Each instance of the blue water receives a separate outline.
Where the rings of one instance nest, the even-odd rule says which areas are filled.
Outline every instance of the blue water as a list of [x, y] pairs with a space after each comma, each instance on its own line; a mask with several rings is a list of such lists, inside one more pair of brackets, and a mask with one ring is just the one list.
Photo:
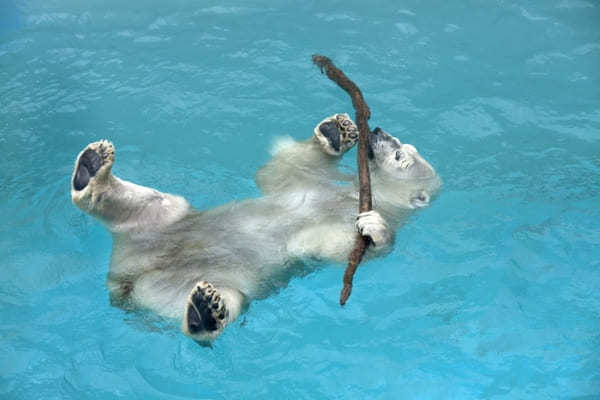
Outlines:
[[[230, 1], [0, 0], [0, 372], [0, 399], [212, 398], [551, 399], [600, 397], [600, 4], [593, 0], [502, 1], [306, 2]], [[310, 63], [315, 51], [329, 56], [359, 84], [372, 110], [371, 127], [380, 126], [419, 148], [444, 179], [444, 189], [433, 205], [414, 216], [398, 234], [394, 252], [359, 269], [353, 294], [345, 309], [337, 305], [342, 269], [334, 265], [294, 281], [277, 295], [256, 303], [208, 349], [154, 320], [110, 306], [105, 284], [112, 239], [100, 225], [70, 204], [69, 181], [75, 156], [86, 143], [108, 137], [117, 147], [116, 175], [141, 184], [184, 195], [199, 209], [259, 194], [252, 175], [269, 158], [268, 148], [278, 135], [308, 138], [316, 122], [335, 112], [352, 112], [348, 97]]]

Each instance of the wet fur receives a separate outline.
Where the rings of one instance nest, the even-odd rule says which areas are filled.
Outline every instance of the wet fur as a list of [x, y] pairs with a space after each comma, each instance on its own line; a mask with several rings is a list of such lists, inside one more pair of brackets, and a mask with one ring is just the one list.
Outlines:
[[[223, 298], [228, 312], [224, 325], [231, 322], [255, 299], [261, 299], [285, 286], [291, 277], [310, 270], [323, 261], [333, 262], [346, 260], [356, 231], [354, 226], [357, 210], [357, 183], [354, 178], [340, 173], [337, 168], [338, 158], [326, 153], [314, 138], [304, 142], [287, 141], [274, 155], [273, 159], [257, 173], [257, 182], [264, 196], [227, 204], [205, 211], [194, 210], [183, 198], [130, 183], [112, 175], [111, 170], [115, 150], [107, 141], [97, 142], [84, 149], [76, 161], [73, 179], [75, 185], [80, 162], [88, 149], [104, 149], [104, 163], [81, 191], [72, 187], [72, 197], [75, 204], [101, 221], [113, 234], [113, 250], [107, 284], [114, 304], [152, 310], [162, 316], [182, 320], [190, 294], [199, 281], [210, 282]], [[440, 182], [436, 174], [429, 179], [399, 180], [374, 164], [372, 168], [374, 207], [386, 220], [391, 229], [397, 229], [405, 218], [415, 207], [411, 199], [424, 190], [429, 197], [438, 190]], [[369, 254], [385, 253], [385, 245]], [[374, 148], [377, 153], [386, 149]]]

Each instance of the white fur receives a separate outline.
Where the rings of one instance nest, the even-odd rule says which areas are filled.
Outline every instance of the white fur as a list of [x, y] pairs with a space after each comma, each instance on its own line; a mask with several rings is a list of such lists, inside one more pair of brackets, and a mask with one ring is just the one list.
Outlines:
[[276, 138], [276, 139], [271, 147], [270, 154], [274, 156], [281, 152], [285, 152], [287, 150], [292, 150], [296, 142], [291, 136], [284, 136]]
[[361, 213], [357, 216], [356, 227], [359, 233], [364, 236], [369, 236], [375, 246], [379, 248], [391, 244], [393, 241], [393, 237], [394, 231], [390, 229], [387, 223], [377, 211], [373, 210]]
[[[236, 319], [250, 301], [264, 297], [286, 285], [291, 276], [312, 260], [345, 261], [352, 247], [357, 230], [372, 238], [375, 248], [367, 255], [372, 255], [390, 247], [394, 239], [394, 232], [412, 209], [428, 204], [430, 197], [440, 188], [440, 181], [435, 172], [424, 180], [421, 167], [418, 179], [410, 179], [410, 168], [400, 165], [401, 175], [397, 172], [384, 147], [375, 149], [378, 157], [372, 165], [372, 186], [376, 211], [360, 214], [355, 222], [358, 204], [357, 183], [354, 177], [343, 174], [337, 168], [338, 158], [325, 153], [315, 138], [304, 142], [295, 142], [288, 138], [276, 144], [273, 159], [257, 173], [257, 183], [265, 196], [232, 203], [201, 212], [193, 209], [185, 199], [121, 180], [110, 173], [115, 152], [111, 143], [104, 141], [91, 144], [86, 148], [97, 149], [101, 146], [107, 152], [106, 163], [82, 191], [72, 190], [72, 201], [84, 211], [97, 218], [112, 232], [114, 245], [107, 285], [113, 299], [154, 311], [168, 318], [183, 319], [189, 294], [199, 281], [210, 282], [222, 297], [229, 314], [224, 325]], [[406, 149], [415, 164], [423, 160], [412, 146]], [[196, 339], [214, 339], [220, 331]]]

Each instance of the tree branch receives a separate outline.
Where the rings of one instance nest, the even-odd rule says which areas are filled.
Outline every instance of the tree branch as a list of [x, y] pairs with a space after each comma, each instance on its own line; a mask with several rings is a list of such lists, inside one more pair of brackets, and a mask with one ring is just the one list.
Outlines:
[[[359, 142], [357, 156], [359, 179], [359, 212], [371, 211], [372, 207], [371, 188], [368, 161], [368, 145], [370, 130], [367, 122], [370, 117], [370, 110], [364, 99], [360, 90], [356, 84], [351, 80], [326, 57], [319, 55], [313, 55], [312, 60], [331, 80], [335, 82], [350, 95], [355, 112], [355, 119], [359, 132]], [[364, 254], [370, 243], [370, 239], [357, 233], [354, 248], [349, 257], [349, 262], [344, 274], [343, 281], [344, 285], [340, 295], [340, 305], [344, 305], [351, 294], [353, 283], [353, 278], [357, 268], [361, 261]]]

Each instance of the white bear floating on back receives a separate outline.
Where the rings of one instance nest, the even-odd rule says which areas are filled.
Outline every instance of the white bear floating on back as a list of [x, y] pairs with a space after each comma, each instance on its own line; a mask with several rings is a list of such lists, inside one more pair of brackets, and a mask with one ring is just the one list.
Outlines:
[[356, 178], [342, 173], [336, 166], [342, 155], [356, 143], [358, 133], [355, 125], [346, 114], [337, 114], [317, 124], [312, 139], [302, 142], [289, 142], [281, 147], [271, 160], [257, 172], [256, 181], [264, 196], [231, 203], [212, 209], [201, 211], [192, 208], [184, 198], [134, 184], [118, 178], [111, 173], [115, 150], [109, 141], [91, 143], [77, 156], [72, 181], [72, 200], [82, 210], [100, 220], [113, 235], [113, 251], [107, 282], [112, 301], [122, 307], [151, 310], [164, 317], [180, 320], [183, 332], [199, 341], [211, 341], [242, 313], [252, 300], [263, 298], [285, 286], [292, 276], [317, 262], [345, 262], [351, 250], [357, 230], [374, 241], [366, 256], [384, 254], [394, 242], [394, 232], [411, 211], [429, 204], [430, 199], [440, 188], [441, 182], [431, 165], [424, 160], [412, 145], [405, 144], [377, 127], [370, 136], [370, 164], [374, 210], [357, 216], [358, 194]]

